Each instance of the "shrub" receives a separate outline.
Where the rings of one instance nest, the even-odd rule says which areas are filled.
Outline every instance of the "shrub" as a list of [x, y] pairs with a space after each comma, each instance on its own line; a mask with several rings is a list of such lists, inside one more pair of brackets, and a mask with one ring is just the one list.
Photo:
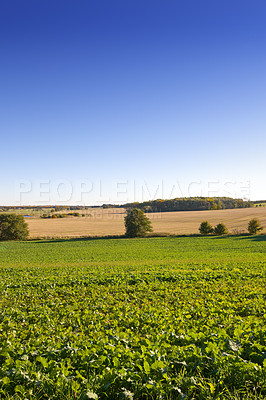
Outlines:
[[27, 239], [29, 235], [28, 224], [24, 221], [24, 217], [22, 215], [10, 214], [1, 214], [0, 217], [0, 240], [25, 240]]
[[213, 228], [212, 227], [208, 221], [205, 221], [200, 224], [199, 230], [202, 235], [207, 235], [213, 232]]
[[228, 234], [228, 230], [226, 226], [222, 223], [218, 224], [214, 229], [215, 236], [216, 235], [224, 235]]
[[256, 234], [260, 231], [264, 229], [263, 228], [260, 224], [260, 223], [258, 219], [252, 219], [249, 221], [248, 228], [248, 232], [251, 234]]
[[126, 236], [131, 237], [138, 237], [145, 236], [146, 232], [151, 232], [153, 231], [152, 227], [151, 222], [147, 216], [146, 216], [142, 210], [135, 208], [134, 209], [128, 210], [127, 215], [125, 218], [125, 220]]

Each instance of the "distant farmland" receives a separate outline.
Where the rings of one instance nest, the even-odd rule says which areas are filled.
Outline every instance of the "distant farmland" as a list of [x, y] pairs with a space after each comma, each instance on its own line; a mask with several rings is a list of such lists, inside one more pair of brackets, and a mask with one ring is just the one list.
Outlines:
[[[84, 211], [88, 214], [86, 217], [77, 217], [54, 219], [50, 219], [30, 218], [26, 219], [29, 225], [30, 233], [31, 238], [44, 237], [68, 237], [91, 236], [116, 235], [120, 235], [124, 233], [124, 223], [125, 209], [103, 209], [99, 208]], [[245, 208], [241, 209], [215, 210], [154, 213], [147, 214], [151, 220], [155, 233], [167, 233], [181, 235], [198, 233], [198, 229], [199, 225], [202, 221], [207, 220], [214, 225], [222, 222], [226, 224], [231, 233], [243, 233], [247, 231], [247, 227], [248, 221], [252, 218], [258, 218], [266, 230], [266, 212], [265, 208]]]

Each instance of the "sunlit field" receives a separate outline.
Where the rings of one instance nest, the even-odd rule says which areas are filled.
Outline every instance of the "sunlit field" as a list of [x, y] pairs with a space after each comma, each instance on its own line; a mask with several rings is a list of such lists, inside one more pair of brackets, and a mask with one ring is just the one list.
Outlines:
[[[178, 212], [151, 213], [147, 214], [151, 220], [153, 227], [155, 233], [162, 234], [168, 233], [176, 235], [191, 234], [199, 233], [198, 229], [201, 222], [207, 220], [213, 225], [223, 222], [232, 234], [246, 233], [249, 220], [253, 218], [258, 218], [266, 230], [266, 213], [264, 208], [245, 208], [244, 209], [192, 211]], [[126, 214], [124, 209], [94, 209], [90, 210], [85, 210], [86, 217], [74, 217], [62, 219], [53, 219], [25, 218], [29, 226], [31, 238], [64, 237], [98, 236], [121, 235], [125, 233], [124, 224], [124, 218]]]

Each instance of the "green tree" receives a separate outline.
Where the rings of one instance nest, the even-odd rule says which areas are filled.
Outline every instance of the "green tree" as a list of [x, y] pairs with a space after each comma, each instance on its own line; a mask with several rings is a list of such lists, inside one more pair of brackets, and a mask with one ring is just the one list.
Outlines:
[[207, 235], [213, 232], [213, 228], [212, 227], [208, 221], [205, 221], [200, 224], [199, 230], [202, 235]]
[[228, 234], [228, 230], [226, 226], [222, 223], [218, 224], [214, 229], [215, 236], [216, 235], [224, 235]]
[[125, 220], [126, 236], [131, 237], [138, 237], [145, 236], [146, 232], [151, 232], [153, 231], [152, 227], [151, 222], [147, 216], [146, 216], [142, 210], [135, 208], [127, 211], [127, 215], [125, 218]]
[[10, 214], [1, 214], [0, 217], [0, 240], [25, 240], [27, 239], [29, 235], [28, 224], [24, 221], [24, 217], [22, 215]]
[[263, 228], [260, 223], [259, 220], [254, 218], [249, 221], [248, 228], [248, 232], [253, 235], [258, 233], [259, 231], [263, 230]]

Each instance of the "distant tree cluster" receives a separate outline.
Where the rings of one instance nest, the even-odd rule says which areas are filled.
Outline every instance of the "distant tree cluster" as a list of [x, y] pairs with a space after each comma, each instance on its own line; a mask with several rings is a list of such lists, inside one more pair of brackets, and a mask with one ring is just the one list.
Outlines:
[[[86, 216], [85, 214], [81, 214], [78, 212], [70, 212], [68, 213], [57, 213], [49, 214], [45, 213], [40, 216], [40, 218], [44, 219], [48, 219], [53, 218], [53, 219], [58, 218], [62, 218], [73, 217], [71, 216], [77, 217]], [[52, 210], [51, 212], [53, 212]]]
[[211, 225], [208, 221], [205, 221], [200, 224], [199, 230], [202, 235], [214, 234], [218, 236], [224, 235], [228, 234], [228, 230], [226, 226], [222, 223], [219, 223], [217, 226], [213, 227]]
[[[228, 234], [228, 230], [226, 226], [222, 223], [219, 223], [217, 226], [213, 227], [211, 225], [208, 221], [204, 221], [200, 224], [199, 231], [202, 235], [216, 234], [214, 235], [224, 235]], [[263, 228], [260, 223], [258, 219], [251, 219], [249, 222], [248, 227], [247, 229], [250, 234], [254, 235], [263, 230]]]
[[82, 206], [74, 205], [76, 206], [62, 205], [44, 205], [40, 206], [0, 206], [0, 212], [17, 212], [24, 211], [29, 212], [27, 211], [33, 212], [38, 211], [55, 212], [64, 211], [71, 210], [69, 211], [78, 210], [86, 210], [92, 208], [98, 208], [101, 206]]
[[[253, 207], [253, 203], [249, 201], [245, 201], [242, 199], [235, 199], [227, 197], [215, 197], [211, 198], [203, 197], [193, 197], [188, 198], [177, 198], [169, 200], [163, 200], [159, 199], [140, 203], [136, 202], [132, 203], [128, 203], [119, 207], [132, 208], [137, 208], [142, 210], [145, 212], [160, 212], [183, 211], [189, 211], [210, 210], [229, 209], [242, 208]], [[105, 205], [106, 208], [112, 205]]]

